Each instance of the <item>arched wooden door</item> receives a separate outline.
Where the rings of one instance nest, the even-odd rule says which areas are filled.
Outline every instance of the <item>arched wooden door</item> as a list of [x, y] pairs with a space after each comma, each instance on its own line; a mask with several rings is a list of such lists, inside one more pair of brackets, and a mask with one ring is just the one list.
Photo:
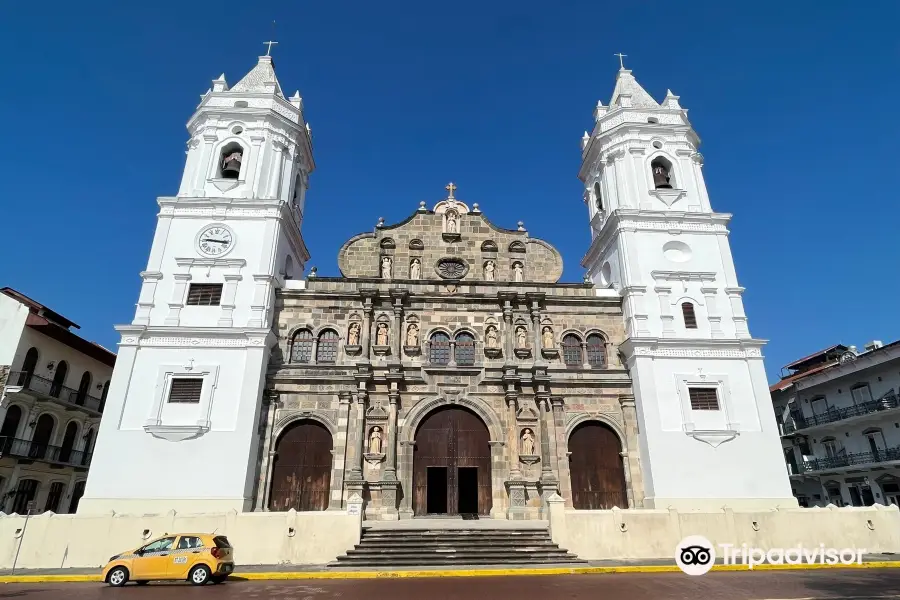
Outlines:
[[22, 367], [22, 371], [24, 374], [24, 380], [20, 383], [23, 387], [28, 388], [37, 365], [38, 357], [38, 350], [32, 346], [26, 353]]
[[628, 508], [624, 470], [619, 439], [615, 432], [604, 424], [596, 422], [588, 422], [580, 425], [570, 435], [568, 444], [573, 505], [574, 509], [609, 509], [613, 507]]
[[30, 450], [29, 457], [39, 459], [44, 458], [47, 452], [52, 437], [54, 426], [54, 419], [48, 414], [44, 414], [38, 419], [35, 427]]
[[416, 433], [413, 472], [413, 507], [415, 515], [436, 514], [489, 514], [492, 505], [490, 437], [487, 427], [479, 417], [468, 410], [458, 407], [444, 407], [433, 412], [422, 422]]
[[77, 424], [71, 421], [66, 428], [59, 455], [60, 462], [69, 463], [72, 459], [72, 450], [73, 450], [77, 433]]
[[299, 421], [289, 426], [281, 435], [276, 445], [276, 456], [273, 464], [269, 509], [273, 511], [286, 511], [292, 508], [298, 511], [322, 511], [327, 509], [329, 501], [333, 443], [331, 433], [322, 425], [313, 421]]

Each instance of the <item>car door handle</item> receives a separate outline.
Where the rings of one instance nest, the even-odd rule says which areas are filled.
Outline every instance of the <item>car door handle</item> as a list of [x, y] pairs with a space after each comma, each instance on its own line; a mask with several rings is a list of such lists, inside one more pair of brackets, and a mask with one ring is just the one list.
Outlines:
[[160, 556], [167, 556], [170, 554], [168, 553], [164, 553], [160, 554]]

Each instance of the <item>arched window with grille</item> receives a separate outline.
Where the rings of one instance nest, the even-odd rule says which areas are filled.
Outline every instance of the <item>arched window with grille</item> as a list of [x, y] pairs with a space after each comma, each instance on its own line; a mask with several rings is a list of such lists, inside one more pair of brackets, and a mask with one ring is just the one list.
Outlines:
[[583, 365], [583, 357], [581, 340], [575, 334], [568, 334], [563, 337], [562, 344], [564, 364], [570, 367], [579, 367]]
[[606, 368], [607, 362], [605, 343], [604, 339], [599, 334], [592, 334], [587, 337], [587, 352], [588, 364], [594, 368]]
[[472, 366], [475, 362], [475, 340], [472, 334], [465, 332], [460, 332], [455, 339], [455, 355], [456, 363], [461, 366]]
[[429, 363], [437, 365], [445, 365], [449, 363], [450, 359], [450, 339], [448, 335], [442, 332], [436, 332], [430, 337], [429, 352]]
[[336, 363], [338, 352], [339, 343], [340, 339], [336, 331], [328, 329], [320, 333], [316, 351], [316, 362], [322, 364], [332, 364]]
[[78, 405], [83, 405], [88, 395], [92, 379], [91, 372], [85, 371], [82, 376], [75, 398], [75, 403]]
[[685, 329], [698, 329], [697, 322], [694, 306], [691, 302], [683, 302], [681, 305], [684, 321]]
[[291, 342], [290, 363], [308, 363], [312, 360], [313, 337], [311, 332], [305, 329], [301, 329], [294, 334]]

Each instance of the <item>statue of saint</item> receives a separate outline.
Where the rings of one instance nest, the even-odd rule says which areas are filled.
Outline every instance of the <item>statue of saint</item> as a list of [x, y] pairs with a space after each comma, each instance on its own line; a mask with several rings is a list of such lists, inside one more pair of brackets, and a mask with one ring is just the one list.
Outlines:
[[418, 326], [414, 323], [409, 325], [407, 329], [406, 342], [406, 346], [414, 347], [419, 345], [419, 335], [418, 337], [419, 330]]
[[484, 268], [484, 280], [489, 281], [495, 281], [495, 263], [489, 260], [485, 263]]
[[492, 325], [489, 325], [486, 331], [486, 339], [487, 347], [490, 348], [495, 349], [499, 347], [499, 336], [498, 331], [496, 327]]
[[458, 233], [458, 216], [455, 211], [451, 210], [446, 213], [447, 225], [447, 233]]
[[523, 265], [517, 261], [513, 266], [513, 278], [514, 282], [523, 282], [524, 278], [524, 272]]
[[389, 342], [388, 341], [388, 325], [385, 323], [379, 323], [377, 327], [376, 341], [376, 345], [381, 346], [387, 346]]
[[350, 324], [348, 336], [348, 345], [354, 346], [359, 345], [360, 331], [360, 325], [357, 321]]
[[523, 349], [528, 347], [527, 342], [527, 334], [525, 326], [520, 326], [516, 328], [516, 332], [517, 348]]
[[369, 444], [369, 452], [373, 454], [382, 454], [382, 433], [381, 428], [376, 426], [372, 430], [370, 435]]
[[421, 266], [420, 262], [418, 258], [414, 258], [411, 262], [410, 267], [410, 279], [419, 279], [421, 275]]
[[522, 434], [522, 454], [527, 456], [531, 456], [535, 455], [535, 436], [530, 428], [526, 428]]
[[387, 279], [392, 278], [392, 259], [387, 256], [383, 256], [381, 262], [381, 274], [382, 278]]
[[542, 331], [542, 344], [544, 348], [553, 348], [553, 333], [551, 327], [545, 326]]

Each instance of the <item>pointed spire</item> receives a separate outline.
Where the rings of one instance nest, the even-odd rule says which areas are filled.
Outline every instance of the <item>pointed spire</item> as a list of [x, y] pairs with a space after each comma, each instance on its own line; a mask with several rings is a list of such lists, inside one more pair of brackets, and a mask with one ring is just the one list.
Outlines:
[[297, 90], [293, 96], [289, 100], [291, 104], [297, 108], [302, 111], [303, 107], [303, 102], [302, 98]]
[[668, 108], [681, 109], [679, 101], [679, 96], [674, 95], [671, 90], [667, 90], [667, 94], [662, 104], [664, 108]]
[[614, 91], [609, 104], [612, 106], [644, 108], [656, 108], [660, 106], [641, 85], [637, 81], [632, 74], [631, 70], [621, 68], [618, 72]]
[[588, 144], [590, 140], [590, 136], [588, 132], [586, 131], [585, 130], [582, 138], [581, 141], [581, 146], [582, 150], [584, 150]]
[[223, 72], [219, 77], [212, 82], [213, 86], [212, 91], [219, 92], [228, 91], [228, 85]]
[[258, 93], [273, 93], [282, 98], [285, 98], [275, 73], [274, 64], [271, 56], [260, 56], [258, 64], [236, 84], [231, 89], [231, 91], [239, 92]]

